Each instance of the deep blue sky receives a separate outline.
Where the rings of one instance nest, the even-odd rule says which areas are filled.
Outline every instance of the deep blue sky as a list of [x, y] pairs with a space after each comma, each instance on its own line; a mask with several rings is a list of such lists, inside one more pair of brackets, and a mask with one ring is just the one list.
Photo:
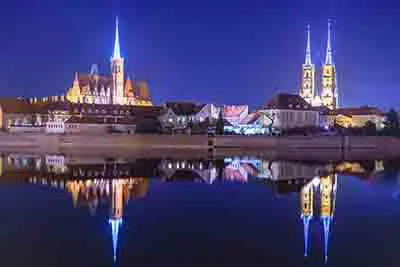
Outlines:
[[333, 18], [335, 31], [334, 45], [338, 76], [338, 82], [342, 104], [351, 106], [367, 104], [388, 108], [399, 106], [400, 77], [399, 73], [400, 51], [400, 5], [397, 1], [341, 0], [332, 1], [310, 0], [279, 0], [275, 1], [229, 0], [56, 0], [1, 0], [0, 5], [0, 96], [36, 95], [40, 96], [62, 94], [71, 84], [75, 71], [88, 71], [91, 63], [98, 63], [102, 73], [109, 73], [109, 61], [112, 51], [115, 15], [120, 16], [121, 44], [127, 70], [137, 77], [149, 80], [153, 97], [156, 103], [172, 100], [195, 100], [203, 102], [262, 105], [277, 91], [297, 92], [300, 82], [301, 65], [304, 60], [306, 23], [310, 23], [312, 31], [312, 54], [314, 63], [319, 67], [323, 61], [326, 38], [327, 18]]

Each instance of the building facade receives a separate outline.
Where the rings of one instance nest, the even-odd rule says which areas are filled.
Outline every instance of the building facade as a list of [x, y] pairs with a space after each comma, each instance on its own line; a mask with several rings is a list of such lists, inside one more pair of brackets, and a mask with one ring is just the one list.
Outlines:
[[144, 130], [148, 132], [156, 131], [159, 116], [162, 112], [163, 108], [154, 106], [138, 106], [103, 104], [71, 103], [62, 97], [52, 100], [40, 101], [36, 100], [16, 99], [0, 99], [0, 127], [3, 131], [10, 132], [40, 132], [57, 134], [64, 133], [104, 133], [113, 131], [131, 133]]
[[385, 114], [380, 110], [378, 108], [365, 106], [366, 107], [352, 108], [344, 108], [333, 110], [326, 110], [321, 113], [321, 119], [323, 126], [327, 127], [331, 127], [335, 124], [345, 128], [358, 128], [363, 127], [369, 122], [374, 123], [378, 130], [384, 128]]
[[320, 121], [319, 115], [319, 111], [315, 109], [306, 101], [297, 95], [287, 94], [278, 94], [267, 103], [264, 109], [258, 111], [265, 114], [263, 124], [268, 125], [272, 124], [272, 128], [281, 130], [285, 130], [295, 128], [315, 127], [319, 127]]

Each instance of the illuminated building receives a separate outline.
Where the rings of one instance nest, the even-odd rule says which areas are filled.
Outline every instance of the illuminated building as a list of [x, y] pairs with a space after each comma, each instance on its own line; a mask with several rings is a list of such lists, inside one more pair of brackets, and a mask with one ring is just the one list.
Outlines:
[[302, 85], [300, 91], [300, 96], [310, 104], [312, 104], [313, 101], [315, 96], [315, 68], [313, 63], [312, 65], [311, 54], [310, 33], [310, 27], [308, 24], [307, 31], [307, 44], [305, 62], [302, 67]]
[[320, 95], [315, 88], [315, 67], [312, 63], [311, 56], [310, 25], [307, 26], [307, 42], [305, 62], [302, 66], [302, 77], [301, 86], [299, 94], [306, 101], [313, 106], [323, 106], [329, 109], [334, 109], [338, 108], [338, 96], [336, 74], [336, 67], [333, 58], [333, 53], [331, 37], [331, 30], [332, 26], [330, 21], [328, 21], [328, 31], [325, 61], [322, 67], [322, 74]]
[[249, 109], [247, 105], [224, 105], [223, 110], [223, 118], [232, 125], [235, 126], [239, 124], [247, 117], [249, 113]]
[[322, 105], [330, 109], [334, 109], [338, 108], [338, 94], [336, 86], [336, 68], [333, 59], [333, 52], [331, 42], [331, 23], [332, 22], [328, 21], [328, 32], [326, 52], [325, 63], [322, 69], [322, 91], [321, 95]]
[[318, 127], [320, 123], [319, 118], [319, 112], [314, 108], [306, 101], [298, 95], [289, 94], [285, 94], [281, 93], [276, 95], [268, 102], [263, 110], [259, 110], [259, 112], [264, 113], [268, 121], [264, 121], [264, 125], [268, 125], [272, 122], [272, 128], [282, 130], [293, 128], [310, 127]]
[[97, 65], [93, 65], [89, 74], [80, 74], [76, 73], [72, 86], [67, 92], [66, 97], [70, 102], [75, 103], [104, 104], [151, 106], [152, 103], [147, 83], [144, 81], [137, 81], [131, 80], [128, 75], [125, 81], [124, 63], [124, 59], [121, 55], [120, 47], [118, 18], [116, 24], [114, 46], [113, 54], [111, 58], [111, 76], [99, 76]]
[[363, 106], [365, 107], [347, 108], [343, 108], [332, 110], [327, 110], [322, 112], [321, 116], [324, 126], [329, 127], [335, 124], [345, 128], [353, 127], [351, 128], [364, 127], [368, 121], [375, 124], [377, 129], [382, 129], [384, 126], [385, 115], [382, 111], [377, 108], [373, 107]]

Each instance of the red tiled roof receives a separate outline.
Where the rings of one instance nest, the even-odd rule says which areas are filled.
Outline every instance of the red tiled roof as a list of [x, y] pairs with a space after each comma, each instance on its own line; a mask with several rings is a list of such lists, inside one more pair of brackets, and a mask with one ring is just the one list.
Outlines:
[[261, 115], [257, 112], [255, 113], [251, 113], [246, 116], [241, 123], [246, 124], [251, 124], [255, 123], [260, 116]]

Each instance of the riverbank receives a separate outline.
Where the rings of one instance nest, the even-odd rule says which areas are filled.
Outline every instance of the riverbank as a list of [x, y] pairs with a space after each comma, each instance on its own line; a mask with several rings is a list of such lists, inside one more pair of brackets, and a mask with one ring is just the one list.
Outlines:
[[351, 155], [355, 157], [366, 156], [369, 152], [375, 157], [383, 158], [400, 156], [400, 139], [392, 137], [380, 136], [352, 136], [348, 137], [334, 136], [304, 137], [226, 136], [218, 136], [214, 137], [202, 136], [176, 135], [172, 136], [164, 135], [52, 135], [26, 134], [4, 134], [0, 134], [0, 152], [17, 152], [58, 154], [107, 155], [140, 155], [145, 157], [166, 156], [174, 154], [183, 156], [188, 154], [198, 157], [213, 155], [247, 154], [252, 153], [258, 154], [275, 155], [274, 157], [293, 158], [301, 158], [313, 155], [317, 158], [343, 157], [343, 154]]

